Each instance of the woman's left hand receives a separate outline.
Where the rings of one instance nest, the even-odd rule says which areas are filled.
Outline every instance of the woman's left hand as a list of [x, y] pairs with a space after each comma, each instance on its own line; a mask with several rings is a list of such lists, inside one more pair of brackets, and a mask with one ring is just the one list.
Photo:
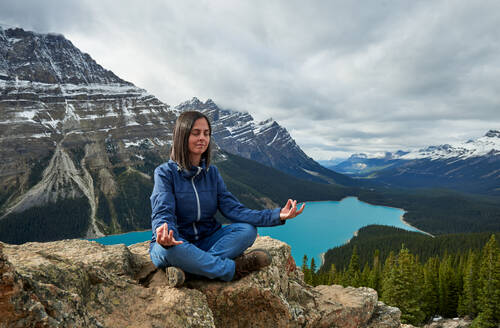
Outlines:
[[280, 212], [280, 218], [281, 220], [285, 220], [293, 218], [302, 213], [303, 210], [305, 206], [304, 202], [299, 210], [297, 210], [297, 202], [296, 200], [288, 199], [287, 203], [286, 203], [285, 207], [282, 208]]

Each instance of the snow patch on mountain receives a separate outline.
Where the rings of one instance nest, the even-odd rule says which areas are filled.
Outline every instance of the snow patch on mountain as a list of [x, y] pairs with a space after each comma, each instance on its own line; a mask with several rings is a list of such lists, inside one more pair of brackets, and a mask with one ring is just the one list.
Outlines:
[[428, 158], [432, 160], [437, 160], [457, 158], [462, 160], [470, 158], [491, 155], [496, 155], [500, 153], [500, 130], [490, 130], [482, 137], [455, 144], [454, 145], [446, 144], [438, 146], [431, 146], [417, 151], [413, 151], [400, 157], [400, 159], [408, 160]]
[[394, 160], [398, 159], [403, 160], [428, 159], [433, 160], [444, 160], [453, 159], [462, 160], [489, 155], [496, 155], [500, 154], [500, 130], [489, 130], [484, 136], [464, 142], [453, 144], [446, 144], [435, 146], [430, 146], [422, 149], [410, 151], [398, 151], [393, 153], [389, 152], [381, 153], [357, 153], [350, 156], [349, 160], [358, 160], [379, 159]]

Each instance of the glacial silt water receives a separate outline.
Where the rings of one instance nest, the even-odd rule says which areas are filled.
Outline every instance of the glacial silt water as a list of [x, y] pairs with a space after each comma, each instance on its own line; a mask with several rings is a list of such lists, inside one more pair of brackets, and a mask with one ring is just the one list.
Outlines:
[[[344, 244], [352, 237], [354, 232], [366, 225], [377, 224], [393, 226], [413, 231], [417, 230], [403, 223], [400, 219], [404, 213], [402, 209], [373, 205], [360, 201], [354, 197], [347, 197], [340, 201], [307, 202], [303, 213], [295, 218], [287, 221], [285, 225], [281, 226], [265, 228], [258, 228], [259, 234], [282, 240], [292, 246], [292, 254], [298, 266], [302, 264], [303, 255], [306, 254], [309, 260], [314, 257], [318, 267], [321, 263], [320, 254], [331, 248]], [[139, 232], [134, 232], [94, 239], [105, 245], [122, 243], [129, 245], [151, 239], [151, 230]]]

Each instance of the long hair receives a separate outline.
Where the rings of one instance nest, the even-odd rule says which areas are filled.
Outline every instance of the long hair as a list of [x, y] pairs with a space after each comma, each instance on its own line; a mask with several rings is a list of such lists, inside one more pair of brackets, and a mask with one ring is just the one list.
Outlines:
[[208, 124], [210, 136], [208, 146], [205, 152], [202, 154], [201, 159], [205, 161], [207, 170], [209, 166], [211, 158], [211, 136], [212, 130], [210, 122], [206, 115], [197, 111], [186, 111], [179, 116], [175, 124], [173, 135], [173, 142], [170, 155], [171, 159], [179, 165], [181, 169], [189, 170], [192, 166], [189, 155], [189, 137], [195, 121], [201, 118], [205, 118]]

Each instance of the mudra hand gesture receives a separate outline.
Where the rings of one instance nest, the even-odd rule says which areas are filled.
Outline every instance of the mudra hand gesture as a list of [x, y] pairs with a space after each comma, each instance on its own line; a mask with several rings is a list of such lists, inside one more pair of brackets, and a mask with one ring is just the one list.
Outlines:
[[304, 209], [305, 205], [305, 203], [304, 202], [299, 210], [297, 210], [297, 202], [296, 200], [288, 199], [287, 203], [286, 203], [285, 207], [282, 208], [280, 212], [280, 219], [284, 221], [285, 220], [293, 218], [300, 214], [301, 214]]
[[174, 238], [173, 234], [173, 230], [168, 231], [168, 227], [167, 223], [164, 223], [164, 224], [157, 228], [156, 231], [156, 235], [157, 235], [156, 239], [157, 243], [158, 243], [163, 246], [173, 246], [178, 245], [183, 243], [183, 241], [178, 241]]

